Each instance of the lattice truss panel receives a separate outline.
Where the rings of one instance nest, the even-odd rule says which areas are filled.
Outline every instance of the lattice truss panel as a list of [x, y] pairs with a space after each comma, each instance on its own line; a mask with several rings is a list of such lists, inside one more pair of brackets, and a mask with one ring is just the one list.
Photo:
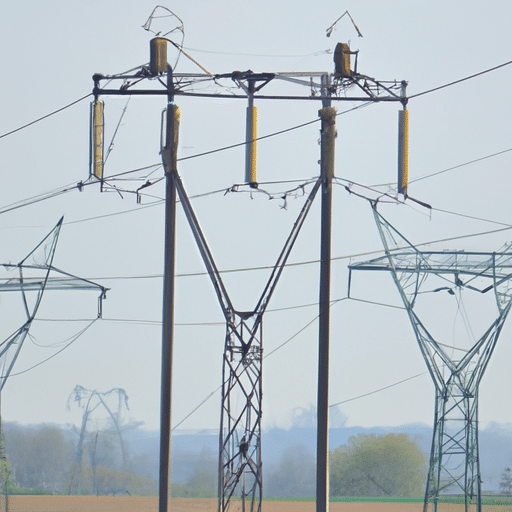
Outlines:
[[226, 343], [223, 358], [223, 382], [221, 419], [222, 423], [220, 445], [220, 473], [221, 498], [220, 509], [227, 510], [230, 499], [238, 494], [244, 499], [250, 500], [249, 510], [259, 509], [262, 497], [261, 425], [262, 381], [262, 340], [261, 315], [248, 319], [236, 313], [232, 315], [233, 321], [227, 321]]
[[16, 264], [8, 263], [1, 265], [4, 274], [0, 276], [0, 293], [9, 292], [21, 292], [21, 303], [24, 313], [24, 323], [0, 344], [0, 391], [2, 390], [18, 357], [41, 303], [43, 295], [46, 290], [96, 290], [100, 292], [98, 317], [101, 315], [101, 301], [106, 293], [106, 289], [95, 283], [75, 276], [58, 269], [53, 266], [54, 255], [63, 220], [62, 217], [55, 227], [23, 260]]
[[490, 253], [457, 251], [424, 252], [417, 249], [379, 214], [374, 206], [373, 212], [385, 250], [385, 256], [349, 266], [351, 270], [389, 271], [397, 287], [413, 328], [421, 351], [435, 386], [436, 391], [434, 428], [425, 500], [425, 511], [428, 502], [434, 502], [436, 511], [439, 494], [463, 494], [466, 498], [466, 510], [470, 501], [475, 499], [481, 507], [481, 485], [478, 446], [478, 390], [481, 379], [486, 369], [511, 306], [512, 251], [509, 243], [499, 251]]
[[260, 512], [263, 495], [261, 448], [262, 378], [262, 328], [263, 316], [296, 240], [321, 184], [321, 178], [316, 181], [288, 237], [259, 299], [253, 310], [243, 312], [236, 310], [227, 291], [179, 175], [174, 171], [173, 176], [180, 201], [220, 304], [226, 321], [226, 335], [223, 359], [223, 372], [219, 453], [219, 511], [224, 512], [230, 509], [232, 498], [241, 497], [243, 511]]

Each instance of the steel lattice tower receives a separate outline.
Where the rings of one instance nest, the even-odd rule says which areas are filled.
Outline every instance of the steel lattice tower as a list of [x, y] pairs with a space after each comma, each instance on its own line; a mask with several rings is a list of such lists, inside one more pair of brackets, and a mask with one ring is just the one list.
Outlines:
[[[478, 512], [482, 511], [478, 437], [478, 400], [479, 384], [486, 369], [511, 305], [512, 252], [507, 245], [503, 251], [491, 253], [455, 251], [421, 252], [410, 243], [379, 214], [374, 206], [373, 211], [386, 254], [382, 257], [349, 266], [350, 270], [389, 271], [399, 291], [435, 387], [435, 411], [432, 443], [423, 510], [427, 511], [430, 503], [436, 512], [442, 504], [442, 495], [464, 495], [465, 512], [473, 502]], [[443, 314], [439, 293], [444, 294], [449, 300], [456, 301], [460, 311], [461, 295], [466, 292], [477, 296], [479, 305], [487, 296], [493, 296], [494, 320], [480, 337], [469, 341], [465, 348], [452, 347], [435, 339], [419, 318], [419, 310], [424, 311], [424, 297], [435, 294], [436, 317]], [[462, 351], [460, 358], [453, 355]], [[477, 310], [480, 317], [483, 310]]]
[[[46, 235], [26, 257], [17, 264], [5, 263], [0, 266], [7, 276], [0, 276], [0, 293], [21, 291], [21, 300], [25, 316], [24, 324], [0, 344], [0, 392], [2, 392], [21, 351], [40, 306], [46, 290], [94, 290], [100, 292], [98, 299], [98, 319], [102, 316], [102, 301], [106, 296], [107, 289], [100, 285], [60, 270], [53, 266], [53, 261], [63, 221], [63, 216], [47, 236]], [[10, 477], [9, 465], [5, 453], [4, 435], [1, 414], [0, 417], [0, 495], [4, 494], [4, 498], [0, 504], [0, 510], [8, 511], [8, 485]]]
[[262, 378], [263, 342], [262, 337], [262, 322], [265, 311], [318, 190], [321, 185], [320, 177], [315, 183], [288, 237], [255, 308], [251, 311], [242, 312], [235, 309], [227, 292], [177, 171], [173, 177], [181, 203], [207, 270], [215, 290], [226, 321], [226, 333], [223, 357], [220, 436], [219, 449], [219, 512], [228, 511], [233, 496], [241, 496], [243, 510], [260, 511], [263, 494], [261, 446]]
[[21, 292], [22, 302], [26, 318], [22, 326], [0, 344], [0, 391], [3, 389], [17, 359], [37, 313], [46, 290], [95, 290], [100, 292], [98, 303], [98, 319], [102, 313], [102, 300], [106, 295], [107, 289], [100, 285], [60, 270], [53, 266], [53, 261], [63, 219], [62, 217], [54, 228], [23, 260], [16, 264], [8, 263], [0, 265], [8, 274], [7, 278], [0, 276], [0, 293], [17, 291]]
[[[130, 468], [122, 432], [122, 415], [123, 409], [128, 409], [128, 396], [123, 388], [114, 388], [106, 392], [86, 389], [82, 386], [76, 385], [68, 400], [67, 408], [70, 409], [72, 402], [84, 410], [75, 459], [69, 482], [69, 493], [73, 492], [80, 494], [82, 490], [83, 475], [85, 464], [84, 455], [86, 448], [87, 429], [92, 415], [98, 408], [107, 413], [107, 420], [114, 428], [119, 444], [121, 458], [120, 463], [120, 469], [125, 472]], [[98, 432], [97, 430], [96, 438], [90, 453], [93, 479], [93, 492], [98, 493], [96, 477], [96, 447]]]

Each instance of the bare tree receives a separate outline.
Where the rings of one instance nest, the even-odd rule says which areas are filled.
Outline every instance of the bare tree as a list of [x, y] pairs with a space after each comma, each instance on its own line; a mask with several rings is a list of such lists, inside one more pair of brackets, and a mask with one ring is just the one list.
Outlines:
[[502, 494], [508, 495], [512, 495], [512, 478], [511, 469], [507, 467], [503, 472], [501, 477], [500, 488]]

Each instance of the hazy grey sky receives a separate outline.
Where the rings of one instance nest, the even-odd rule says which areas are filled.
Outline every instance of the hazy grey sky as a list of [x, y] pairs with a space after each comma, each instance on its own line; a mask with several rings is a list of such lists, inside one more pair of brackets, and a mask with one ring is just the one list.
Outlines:
[[[81, 412], [64, 408], [75, 384], [100, 391], [123, 387], [129, 396], [130, 416], [151, 428], [158, 428], [163, 254], [163, 182], [147, 189], [140, 206], [131, 192], [101, 193], [96, 185], [6, 212], [4, 207], [87, 179], [89, 156], [89, 98], [51, 117], [0, 140], [1, 187], [0, 192], [0, 262], [18, 262], [66, 215], [54, 263], [57, 267], [111, 288], [104, 306], [104, 319], [96, 322], [75, 342], [44, 364], [10, 379], [2, 395], [2, 411], [7, 421], [78, 423]], [[177, 0], [166, 5], [184, 20], [186, 50], [212, 74], [251, 69], [255, 71], [333, 71], [332, 52], [338, 41], [349, 42], [353, 50], [359, 50], [358, 71], [380, 80], [407, 80], [411, 96], [512, 60], [511, 5], [501, 1], [390, 1], [254, 2]], [[511, 238], [509, 171], [512, 155], [512, 105], [508, 98], [508, 79], [512, 77], [512, 65], [410, 100], [410, 196], [433, 205], [432, 213], [414, 203], [382, 205], [380, 210], [413, 244], [462, 237], [424, 247], [496, 251]], [[115, 74], [148, 62], [150, 34], [141, 28], [155, 6], [151, 1], [25, 1], [0, 4], [0, 38], [2, 61], [0, 136], [91, 93], [93, 73]], [[342, 180], [334, 188], [332, 300], [347, 296], [347, 265], [382, 249], [368, 202], [344, 190], [347, 183], [368, 185], [393, 194], [396, 178], [398, 104], [378, 104], [337, 117], [336, 176]], [[316, 400], [318, 263], [286, 268], [263, 324], [265, 354], [290, 341], [264, 361], [264, 425], [288, 426], [296, 407], [309, 408]], [[342, 299], [332, 306], [331, 404], [372, 392], [426, 371], [405, 311]], [[220, 385], [224, 335], [223, 318], [207, 276], [195, 274], [205, 271], [179, 207], [173, 421], [175, 425]], [[272, 266], [305, 199], [301, 196], [269, 201], [265, 194], [217, 193], [194, 199], [193, 204], [220, 270]], [[245, 136], [245, 100], [178, 97], [181, 110], [180, 158], [242, 142]], [[38, 318], [75, 321], [35, 323], [13, 373], [20, 373], [56, 353], [96, 315], [96, 296], [89, 292], [47, 292]], [[385, 391], [339, 405], [351, 425], [370, 426], [432, 421], [434, 390], [427, 374]], [[133, 97], [129, 102], [104, 172], [109, 176], [159, 162], [160, 120], [164, 98]], [[258, 182], [306, 181], [319, 175], [318, 123], [258, 143]], [[239, 148], [181, 162], [180, 172], [190, 196], [226, 189], [244, 180], [244, 149]], [[507, 323], [481, 388], [480, 419], [484, 425], [490, 421], [511, 422], [509, 372], [512, 330]], [[318, 119], [318, 102], [259, 101], [259, 134], [264, 135]], [[268, 269], [225, 274], [225, 283], [238, 310], [253, 308], [268, 277]], [[389, 276], [355, 275], [354, 297], [399, 305], [399, 297]], [[313, 208], [290, 259], [294, 262], [316, 261], [319, 256], [319, 201]], [[185, 428], [217, 428], [220, 407], [218, 393], [181, 426]], [[126, 98], [106, 97], [106, 139], [109, 143], [127, 103]], [[15, 298], [3, 294], [0, 305], [0, 337], [12, 334], [3, 327], [16, 309]], [[359, 38], [348, 18], [342, 18], [329, 39], [325, 31], [347, 8], [364, 36]], [[134, 190], [144, 182], [149, 170], [134, 174], [143, 182], [115, 182], [118, 189]], [[181, 56], [175, 72], [201, 72], [192, 62]], [[309, 94], [308, 88], [280, 84], [281, 94]], [[445, 324], [447, 343], [457, 343], [451, 336], [461, 318], [453, 318]], [[277, 183], [260, 187], [279, 194], [296, 185]], [[358, 105], [346, 101], [336, 106], [340, 112]], [[505, 153], [466, 166], [451, 168], [501, 152]], [[150, 179], [162, 176], [162, 168], [156, 168]], [[494, 234], [465, 237], [503, 228]]]

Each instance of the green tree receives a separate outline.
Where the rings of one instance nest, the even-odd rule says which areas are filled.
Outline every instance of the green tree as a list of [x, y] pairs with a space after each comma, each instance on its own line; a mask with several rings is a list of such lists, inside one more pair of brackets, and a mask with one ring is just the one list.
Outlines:
[[210, 497], [215, 496], [217, 491], [218, 471], [218, 463], [216, 458], [211, 450], [205, 448], [201, 452], [198, 457], [196, 468], [192, 476], [186, 481], [184, 488], [184, 495], [192, 497]]
[[154, 480], [138, 475], [130, 471], [123, 471], [98, 465], [96, 469], [96, 481], [97, 488], [96, 493], [100, 495], [110, 494], [114, 495], [118, 494], [143, 495], [156, 492], [157, 484]]
[[25, 427], [14, 424], [10, 424], [5, 430], [5, 443], [7, 456], [13, 476], [20, 487], [35, 488], [53, 491], [63, 491], [66, 487], [69, 471], [72, 461], [73, 449], [71, 440], [66, 437], [62, 429], [58, 426], [45, 424], [29, 427]]
[[330, 464], [330, 488], [332, 496], [418, 496], [422, 495], [425, 476], [426, 457], [421, 451], [414, 440], [405, 434], [389, 434], [381, 436], [376, 435], [359, 434], [350, 437], [347, 444], [339, 447], [331, 453]]

